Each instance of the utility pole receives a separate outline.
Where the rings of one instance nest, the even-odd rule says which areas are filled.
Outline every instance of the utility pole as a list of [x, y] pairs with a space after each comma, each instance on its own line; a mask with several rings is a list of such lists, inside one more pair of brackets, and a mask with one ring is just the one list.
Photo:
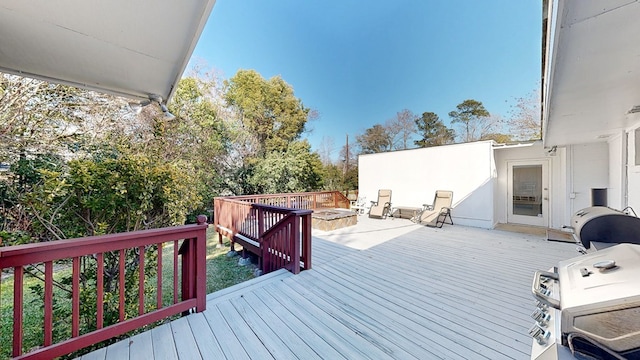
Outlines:
[[346, 175], [348, 171], [349, 155], [349, 147], [348, 134], [346, 134], [346, 153], [344, 170], [344, 174]]
[[349, 149], [348, 134], [346, 134], [346, 145], [345, 150], [346, 148], [345, 154], [346, 152], [343, 179], [343, 183], [345, 187], [347, 187], [345, 190], [346, 192], [346, 196], [348, 196], [349, 189], [348, 188], [346, 185], [346, 181], [348, 172], [349, 160]]

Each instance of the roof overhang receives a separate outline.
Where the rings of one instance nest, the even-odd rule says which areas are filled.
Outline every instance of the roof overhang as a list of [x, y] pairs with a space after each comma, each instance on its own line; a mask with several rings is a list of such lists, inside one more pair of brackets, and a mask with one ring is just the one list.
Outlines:
[[98, 1], [69, 0], [61, 1], [35, 0], [3, 0], [0, 6], [0, 71], [56, 82], [135, 99], [148, 99], [151, 94], [161, 96], [165, 101], [170, 98], [185, 69], [216, 0], [120, 0]]
[[543, 60], [543, 138], [545, 147], [603, 141], [626, 130], [640, 119], [639, 114], [628, 113], [635, 106], [640, 105], [640, 45], [636, 35], [640, 33], [640, 2], [633, 0], [549, 0], [543, 12], [548, 18], [542, 22], [547, 28], [543, 30], [545, 54]]

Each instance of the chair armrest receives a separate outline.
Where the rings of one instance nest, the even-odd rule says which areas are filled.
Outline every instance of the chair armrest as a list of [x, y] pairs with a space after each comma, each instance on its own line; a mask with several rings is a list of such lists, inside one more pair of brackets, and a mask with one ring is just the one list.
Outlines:
[[423, 204], [424, 210], [433, 210], [433, 205], [431, 204]]

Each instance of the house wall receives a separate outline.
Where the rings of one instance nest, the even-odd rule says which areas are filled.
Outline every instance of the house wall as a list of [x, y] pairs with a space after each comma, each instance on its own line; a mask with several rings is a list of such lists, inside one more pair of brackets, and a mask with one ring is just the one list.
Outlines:
[[392, 206], [403, 206], [420, 207], [425, 203], [432, 204], [436, 190], [453, 190], [453, 219], [455, 224], [486, 228], [493, 228], [494, 198], [496, 172], [492, 141], [477, 142], [365, 155], [359, 155], [359, 196], [366, 196], [368, 202], [377, 199], [378, 189], [392, 189]]
[[572, 145], [567, 148], [569, 158], [570, 158], [568, 169], [570, 173], [570, 180], [568, 185], [569, 199], [569, 213], [573, 214], [581, 209], [591, 206], [591, 188], [609, 188], [609, 146], [607, 142], [598, 142], [595, 143]]
[[626, 145], [627, 133], [621, 133], [608, 141], [608, 153], [609, 157], [608, 164], [609, 171], [608, 190], [608, 206], [617, 209], [623, 209], [626, 205], [626, 165], [625, 167], [627, 150]]
[[640, 163], [640, 139], [640, 131], [635, 131], [639, 128], [633, 128], [629, 133], [628, 140], [628, 153], [629, 155], [627, 161], [627, 186], [628, 192], [627, 205], [631, 207], [640, 216], [640, 165], [635, 165]]

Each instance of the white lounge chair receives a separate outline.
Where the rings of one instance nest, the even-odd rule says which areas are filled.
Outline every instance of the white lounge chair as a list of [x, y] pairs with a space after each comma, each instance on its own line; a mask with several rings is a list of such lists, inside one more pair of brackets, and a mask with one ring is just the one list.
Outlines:
[[[432, 227], [436, 227], [441, 228], [445, 222], [446, 223], [453, 225], [451, 215], [452, 207], [451, 209], [453, 192], [452, 191], [438, 190], [435, 194], [433, 204], [424, 204], [424, 210], [414, 218], [415, 222]], [[449, 222], [446, 221], [448, 217]]]
[[391, 190], [386, 189], [382, 189], [378, 191], [378, 201], [371, 201], [371, 207], [369, 211], [369, 218], [385, 218], [390, 213], [391, 207]]

